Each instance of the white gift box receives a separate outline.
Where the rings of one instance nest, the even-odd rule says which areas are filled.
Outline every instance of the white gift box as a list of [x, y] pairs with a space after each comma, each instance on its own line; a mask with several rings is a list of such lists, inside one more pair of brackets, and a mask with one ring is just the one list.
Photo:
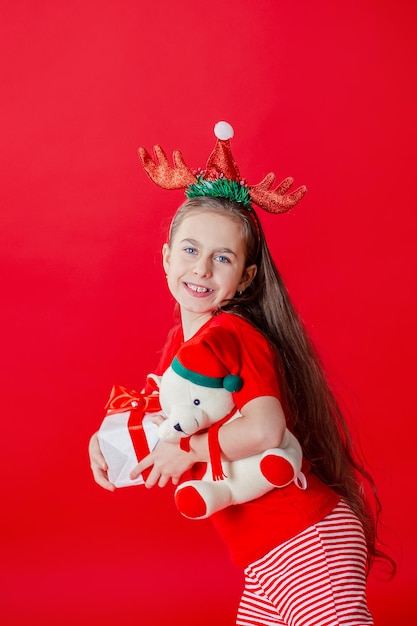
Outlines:
[[108, 466], [108, 480], [117, 487], [123, 487], [144, 484], [142, 474], [136, 480], [131, 480], [129, 475], [139, 461], [132, 440], [132, 434], [135, 438], [136, 448], [143, 450], [142, 458], [154, 449], [158, 441], [158, 426], [151, 421], [153, 414], [146, 414], [140, 424], [134, 426], [130, 432], [129, 427], [129, 421], [132, 411], [125, 411], [118, 413], [114, 413], [105, 417], [98, 432], [98, 439], [100, 448]]

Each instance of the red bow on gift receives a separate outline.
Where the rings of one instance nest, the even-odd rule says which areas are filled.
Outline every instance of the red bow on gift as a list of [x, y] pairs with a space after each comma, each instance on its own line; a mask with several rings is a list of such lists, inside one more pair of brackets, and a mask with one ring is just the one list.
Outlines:
[[130, 390], [119, 385], [114, 385], [111, 391], [110, 397], [105, 407], [108, 415], [125, 411], [140, 411], [142, 415], [146, 412], [157, 412], [161, 410], [159, 399], [159, 395], [155, 393], [149, 394], [145, 394], [145, 392], [138, 392], [134, 390]]

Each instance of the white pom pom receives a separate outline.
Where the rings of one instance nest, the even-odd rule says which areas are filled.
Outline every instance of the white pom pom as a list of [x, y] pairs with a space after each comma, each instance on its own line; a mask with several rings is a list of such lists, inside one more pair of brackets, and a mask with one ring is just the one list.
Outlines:
[[234, 135], [234, 131], [232, 126], [228, 123], [224, 121], [221, 121], [215, 124], [214, 133], [216, 137], [220, 140], [226, 140], [231, 139]]

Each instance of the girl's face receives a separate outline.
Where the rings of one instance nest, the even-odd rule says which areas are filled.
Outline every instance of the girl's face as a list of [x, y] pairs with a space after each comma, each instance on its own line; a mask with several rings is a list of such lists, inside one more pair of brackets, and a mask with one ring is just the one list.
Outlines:
[[201, 212], [193, 212], [185, 217], [176, 231], [170, 245], [165, 244], [163, 248], [163, 265], [167, 276], [169, 289], [180, 306], [182, 315], [187, 314], [193, 318], [201, 318], [202, 323], [211, 316], [212, 312], [234, 296], [237, 291], [244, 291], [256, 274], [256, 264], [246, 268], [246, 250], [240, 226], [234, 219], [205, 210]]

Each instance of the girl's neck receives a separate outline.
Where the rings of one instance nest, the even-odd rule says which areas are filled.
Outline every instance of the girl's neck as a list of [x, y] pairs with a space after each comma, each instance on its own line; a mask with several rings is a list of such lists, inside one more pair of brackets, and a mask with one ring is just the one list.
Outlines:
[[200, 315], [191, 313], [182, 309], [181, 309], [180, 313], [181, 319], [181, 323], [183, 331], [184, 340], [187, 341], [199, 331], [201, 327], [205, 325], [213, 316], [213, 312], [205, 313]]

